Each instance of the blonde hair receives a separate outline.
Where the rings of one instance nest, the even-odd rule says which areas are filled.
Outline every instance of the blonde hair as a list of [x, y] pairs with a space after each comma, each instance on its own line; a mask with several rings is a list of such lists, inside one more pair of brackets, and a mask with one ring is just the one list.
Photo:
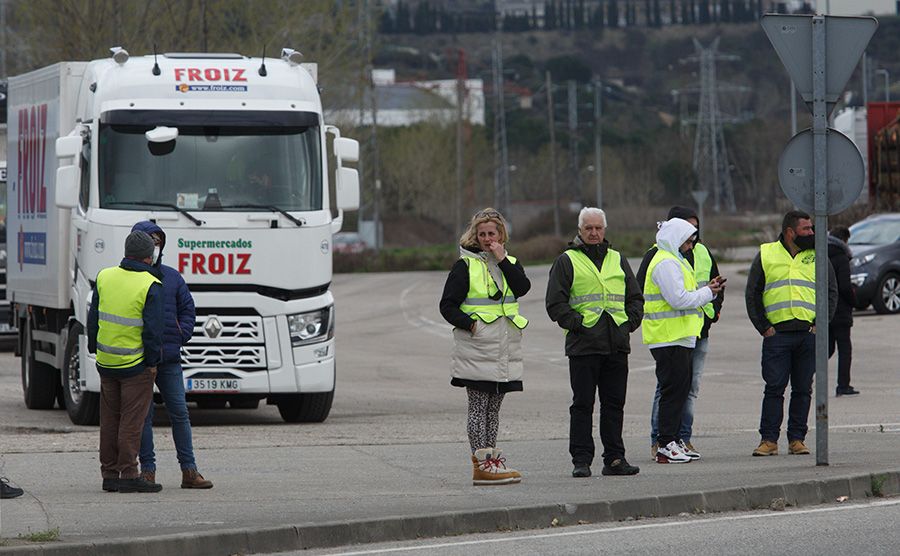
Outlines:
[[505, 220], [500, 212], [490, 207], [488, 207], [477, 212], [472, 218], [467, 228], [460, 238], [460, 245], [465, 248], [475, 248], [480, 247], [477, 238], [477, 227], [481, 224], [491, 222], [496, 224], [500, 235], [500, 243], [506, 244], [508, 240], [508, 234]]

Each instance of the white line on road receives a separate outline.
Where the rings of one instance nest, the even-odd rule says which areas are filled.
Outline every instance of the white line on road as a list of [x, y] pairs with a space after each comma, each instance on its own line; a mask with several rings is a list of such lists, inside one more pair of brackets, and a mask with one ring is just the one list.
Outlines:
[[412, 317], [407, 313], [406, 302], [407, 295], [422, 282], [416, 282], [403, 290], [400, 295], [400, 304], [403, 315], [408, 324], [427, 333], [444, 338], [448, 338], [448, 331], [453, 328], [449, 325], [436, 322], [422, 315]]
[[486, 544], [493, 544], [526, 540], [588, 535], [637, 530], [670, 527], [679, 527], [687, 525], [702, 524], [763, 518], [781, 518], [787, 515], [802, 515], [896, 505], [900, 504], [900, 499], [895, 500], [875, 501], [870, 503], [835, 506], [802, 510], [793, 510], [785, 512], [774, 512], [763, 514], [750, 514], [725, 516], [713, 518], [615, 527], [585, 531], [567, 531], [534, 535], [522, 535], [491, 539], [442, 543], [400, 548], [401, 547], [340, 553], [334, 556], [355, 556], [425, 550]]
[[[879, 432], [896, 432], [900, 431], [900, 423], [871, 423], [869, 424], [863, 424], [829, 425], [828, 429], [850, 429], [867, 428], [878, 429]], [[737, 432], [758, 432], [758, 429], [741, 429]], [[815, 430], [815, 426], [811, 426], [810, 431]]]

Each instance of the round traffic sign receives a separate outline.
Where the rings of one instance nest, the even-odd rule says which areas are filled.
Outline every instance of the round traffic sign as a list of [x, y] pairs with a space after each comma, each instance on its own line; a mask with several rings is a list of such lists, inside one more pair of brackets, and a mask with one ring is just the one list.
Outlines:
[[[827, 155], [827, 176], [826, 199], [827, 214], [831, 215], [836, 214], [850, 207], [860, 195], [865, 177], [863, 161], [859, 151], [852, 141], [839, 131], [829, 128], [826, 135]], [[779, 182], [784, 193], [798, 208], [811, 214], [815, 212], [814, 170], [813, 165], [813, 133], [811, 128], [800, 132], [791, 139], [780, 157], [778, 168]]]

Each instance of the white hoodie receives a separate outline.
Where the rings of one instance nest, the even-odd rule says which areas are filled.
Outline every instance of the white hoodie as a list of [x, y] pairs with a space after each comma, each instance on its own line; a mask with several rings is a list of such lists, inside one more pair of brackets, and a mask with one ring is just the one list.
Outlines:
[[[650, 279], [660, 290], [663, 297], [672, 308], [678, 310], [699, 308], [712, 301], [714, 295], [709, 287], [703, 287], [693, 291], [686, 291], [680, 262], [670, 259], [663, 259], [654, 269]], [[656, 237], [656, 242], [658, 249], [666, 251], [676, 256], [681, 261], [685, 259], [678, 248], [698, 230], [686, 220], [678, 218], [672, 218], [661, 225]], [[649, 349], [671, 346], [695, 347], [696, 337], [693, 336], [666, 343], [650, 344]]]

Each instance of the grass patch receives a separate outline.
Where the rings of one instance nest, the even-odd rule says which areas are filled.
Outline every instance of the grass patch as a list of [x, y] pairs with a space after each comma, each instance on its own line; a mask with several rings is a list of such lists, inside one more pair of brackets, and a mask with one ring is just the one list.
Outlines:
[[26, 541], [36, 543], [41, 543], [58, 541], [60, 537], [60, 531], [58, 527], [42, 531], [32, 532], [23, 535], [19, 534], [19, 538]]
[[886, 480], [886, 476], [882, 475], [874, 475], [874, 474], [870, 476], [870, 484], [872, 493], [874, 497], [884, 497], [883, 488]]

